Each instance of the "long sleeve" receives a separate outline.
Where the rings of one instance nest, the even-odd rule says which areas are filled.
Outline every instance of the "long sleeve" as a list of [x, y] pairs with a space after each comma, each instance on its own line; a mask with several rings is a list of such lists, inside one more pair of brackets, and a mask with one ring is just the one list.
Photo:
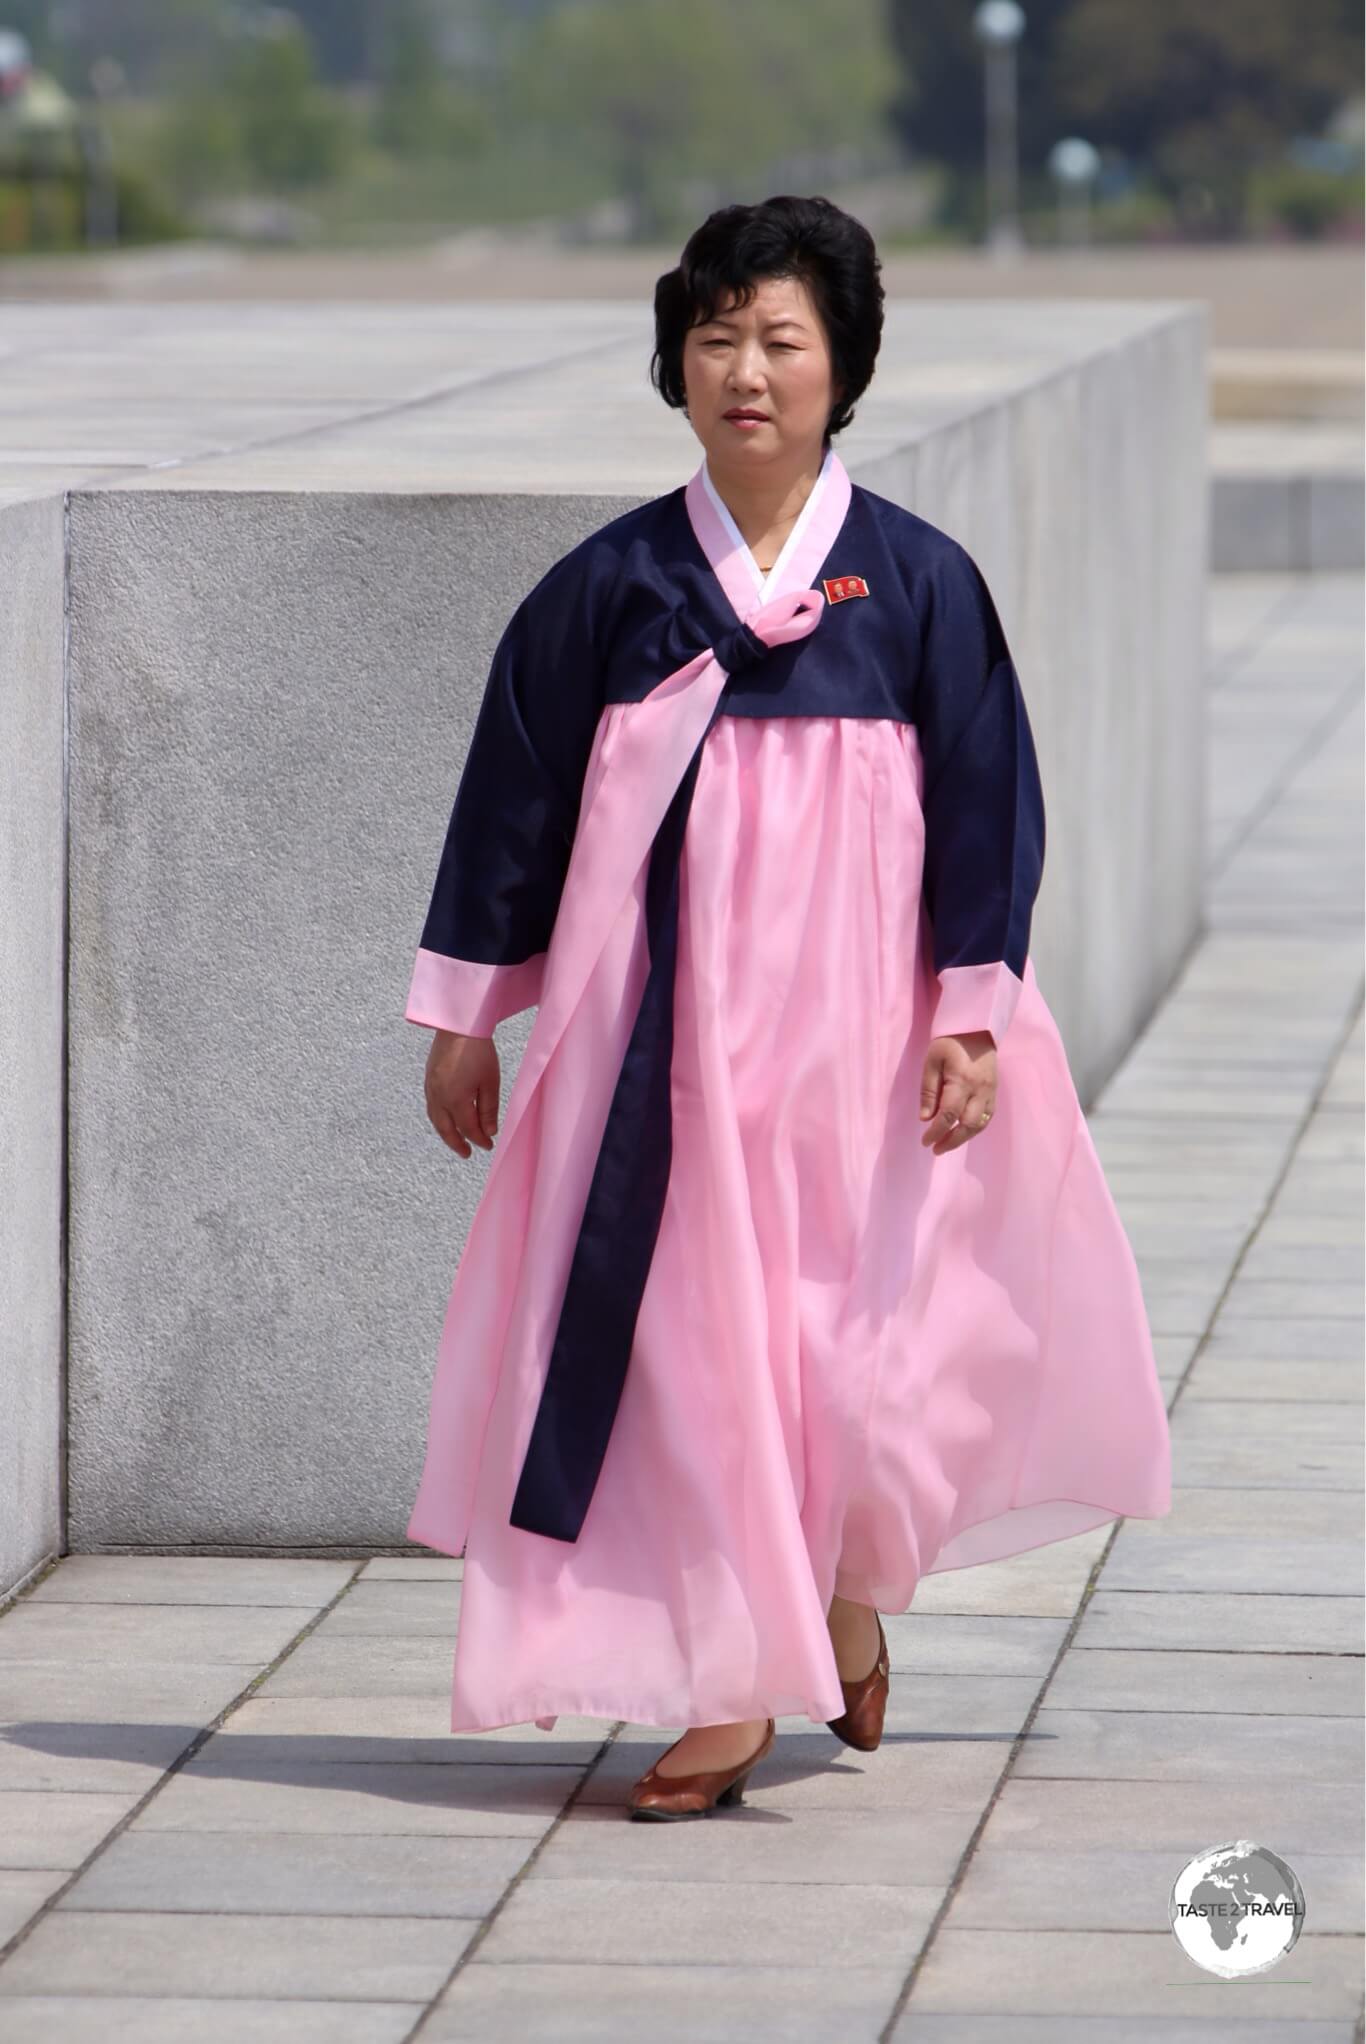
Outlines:
[[584, 544], [556, 563], [519, 604], [496, 647], [448, 824], [404, 1010], [408, 1021], [469, 1035], [491, 1035], [496, 1022], [539, 1002], [545, 960], [569, 864], [586, 771], [601, 707], [600, 664], [592, 630], [594, 572]]
[[972, 556], [954, 542], [934, 563], [917, 589], [922, 641], [915, 716], [924, 770], [925, 847], [923, 893], [933, 932], [933, 962], [939, 989], [931, 1025], [932, 1036], [988, 1031], [1000, 1046], [1022, 991], [1032, 915], [1046, 853], [1044, 804], [1036, 754], [1021, 687], [991, 594]]

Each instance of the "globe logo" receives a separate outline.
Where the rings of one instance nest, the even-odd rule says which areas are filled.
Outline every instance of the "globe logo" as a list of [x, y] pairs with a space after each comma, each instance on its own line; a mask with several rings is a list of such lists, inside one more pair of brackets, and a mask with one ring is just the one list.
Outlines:
[[1240, 1840], [1205, 1850], [1187, 1863], [1174, 1882], [1170, 1905], [1171, 1928], [1186, 1955], [1205, 1970], [1228, 1979], [1244, 1978], [1274, 1966], [1288, 1954], [1299, 1936], [1305, 1912], [1303, 1889], [1293, 1870], [1278, 1855], [1249, 1840]]

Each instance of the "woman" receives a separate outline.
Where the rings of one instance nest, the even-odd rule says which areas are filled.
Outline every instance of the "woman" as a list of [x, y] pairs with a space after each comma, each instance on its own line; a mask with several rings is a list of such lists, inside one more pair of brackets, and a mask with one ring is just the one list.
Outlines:
[[1126, 1516], [1169, 1510], [1169, 1436], [1137, 1274], [1027, 950], [1045, 843], [1038, 769], [1019, 681], [982, 573], [962, 545], [924, 519], [851, 482], [832, 445], [871, 379], [883, 322], [878, 258], [866, 230], [824, 199], [777, 198], [714, 213], [656, 288], [655, 388], [688, 418], [706, 457], [688, 484], [614, 519], [558, 561], [518, 606], [496, 651], [442, 852], [405, 1013], [435, 1031], [425, 1075], [429, 1119], [458, 1156], [495, 1147], [501, 1089], [493, 1026], [534, 1003], [539, 1010], [449, 1298], [410, 1538], [465, 1559], [452, 1698], [453, 1731], [581, 1714], [688, 1728], [631, 1790], [633, 1817], [687, 1817], [737, 1798], [784, 1714], [805, 1714], [864, 1751], [878, 1744], [890, 1681], [880, 1613], [905, 1611], [922, 1574], [1003, 1557]]

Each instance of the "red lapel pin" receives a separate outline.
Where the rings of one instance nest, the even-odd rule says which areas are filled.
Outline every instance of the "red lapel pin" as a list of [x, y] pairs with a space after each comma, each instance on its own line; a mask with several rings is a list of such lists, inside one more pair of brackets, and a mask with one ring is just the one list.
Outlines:
[[852, 597], [865, 597], [870, 594], [865, 579], [860, 576], [849, 575], [837, 578], [823, 580], [822, 587], [828, 601], [832, 604]]

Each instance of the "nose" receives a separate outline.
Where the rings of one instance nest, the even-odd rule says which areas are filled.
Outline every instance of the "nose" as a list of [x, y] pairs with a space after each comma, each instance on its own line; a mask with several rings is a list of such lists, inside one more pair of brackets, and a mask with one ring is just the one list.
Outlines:
[[735, 389], [752, 390], [764, 382], [760, 352], [756, 349], [753, 353], [743, 344], [737, 349], [732, 368], [730, 380]]

